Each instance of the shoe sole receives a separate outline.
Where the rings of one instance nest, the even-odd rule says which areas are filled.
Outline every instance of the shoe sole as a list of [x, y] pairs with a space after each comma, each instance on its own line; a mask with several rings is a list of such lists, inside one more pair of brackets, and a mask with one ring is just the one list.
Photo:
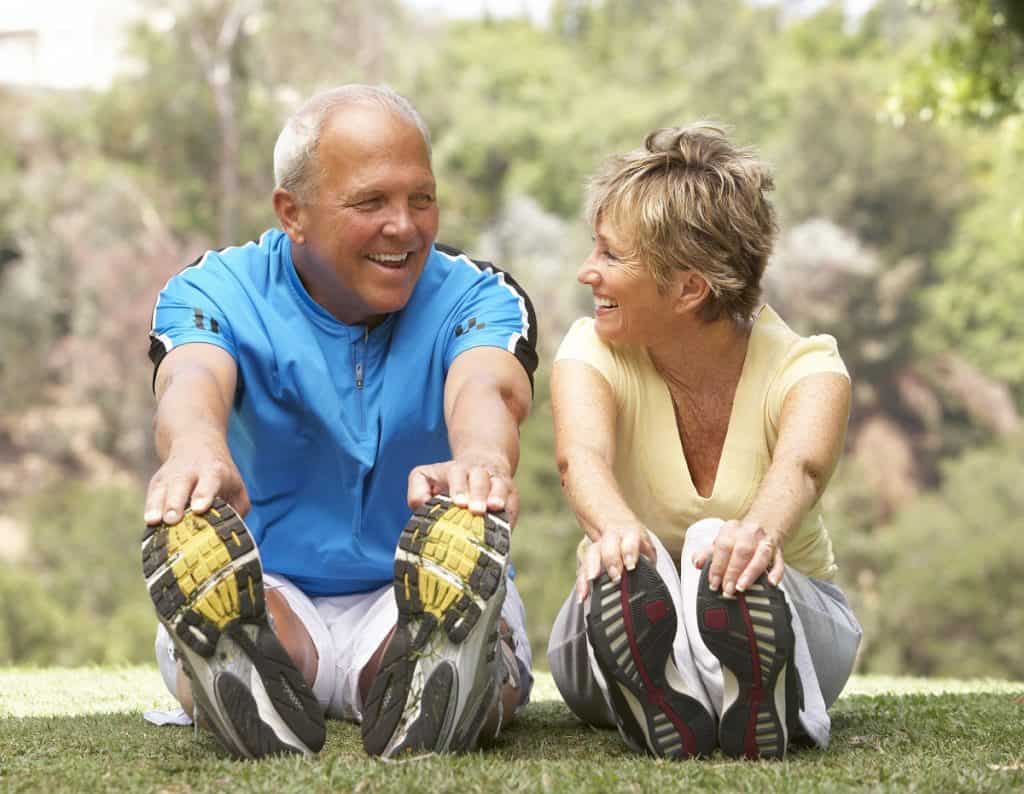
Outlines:
[[731, 703], [722, 715], [719, 727], [719, 743], [725, 755], [755, 759], [783, 758], [787, 749], [788, 733], [786, 714], [788, 667], [793, 664], [795, 643], [790, 612], [784, 593], [762, 574], [744, 593], [737, 593], [735, 598], [727, 598], [709, 589], [707, 564], [701, 573], [697, 602], [699, 631], [705, 644], [722, 664], [725, 681], [725, 703]]
[[713, 718], [699, 701], [678, 689], [685, 685], [672, 657], [678, 619], [668, 588], [653, 566], [641, 558], [633, 571], [627, 571], [616, 584], [604, 573], [594, 582], [587, 622], [587, 633], [598, 665], [605, 678], [620, 732], [633, 748], [660, 757], [679, 760], [710, 754], [714, 746], [715, 730]]
[[[497, 661], [498, 623], [505, 593], [511, 530], [503, 514], [474, 515], [440, 495], [417, 509], [402, 532], [395, 557], [394, 589], [398, 610], [397, 625], [365, 702], [362, 729], [364, 748], [371, 755], [391, 757], [408, 752], [462, 751], [472, 749], [484, 722], [499, 693]], [[459, 674], [460, 663], [471, 668], [471, 681]]]
[[148, 590], [160, 620], [169, 633], [191, 684], [195, 704], [207, 719], [216, 737], [229, 753], [238, 758], [255, 758], [278, 753], [312, 754], [322, 748], [325, 738], [324, 718], [316, 699], [269, 625], [263, 589], [262, 569], [256, 545], [242, 519], [220, 498], [201, 516], [188, 511], [178, 524], [147, 526], [142, 539], [142, 566]]

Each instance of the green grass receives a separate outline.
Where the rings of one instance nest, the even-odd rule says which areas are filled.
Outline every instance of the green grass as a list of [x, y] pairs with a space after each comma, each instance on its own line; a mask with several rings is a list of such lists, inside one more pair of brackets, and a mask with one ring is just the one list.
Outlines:
[[172, 706], [153, 667], [116, 669], [0, 669], [0, 791], [147, 791], [175, 794], [210, 791], [323, 792], [419, 792], [584, 791], [588, 792], [733, 791], [771, 792], [780, 791], [1014, 791], [1024, 789], [1024, 684], [989, 681], [952, 681], [867, 677], [855, 678], [833, 712], [833, 744], [828, 751], [800, 750], [780, 763], [751, 763], [728, 760], [718, 754], [701, 761], [669, 764], [628, 753], [615, 732], [591, 730], [576, 721], [559, 700], [549, 677], [540, 675], [534, 702], [489, 752], [460, 757], [424, 758], [389, 764], [364, 757], [356, 726], [331, 721], [325, 750], [314, 760], [292, 757], [242, 763], [228, 760], [210, 737], [182, 728], [158, 728], [142, 722], [141, 710]]

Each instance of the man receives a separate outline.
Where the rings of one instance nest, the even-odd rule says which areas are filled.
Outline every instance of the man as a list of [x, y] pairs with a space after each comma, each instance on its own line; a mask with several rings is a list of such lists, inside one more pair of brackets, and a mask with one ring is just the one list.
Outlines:
[[510, 527], [519, 506], [513, 476], [518, 460], [518, 428], [531, 406], [536, 334], [530, 300], [506, 274], [434, 243], [439, 218], [427, 128], [410, 103], [387, 88], [349, 85], [316, 95], [289, 120], [275, 145], [273, 206], [282, 227], [244, 246], [208, 253], [170, 281], [157, 299], [151, 335], [157, 405], [154, 433], [163, 464], [151, 480], [145, 504], [144, 574], [160, 619], [156, 649], [165, 680], [188, 714], [197, 712], [230, 753], [240, 757], [320, 750], [325, 736], [323, 715], [361, 721], [365, 748], [372, 754], [467, 750], [498, 731], [528, 696], [532, 680], [521, 599], [507, 576]]

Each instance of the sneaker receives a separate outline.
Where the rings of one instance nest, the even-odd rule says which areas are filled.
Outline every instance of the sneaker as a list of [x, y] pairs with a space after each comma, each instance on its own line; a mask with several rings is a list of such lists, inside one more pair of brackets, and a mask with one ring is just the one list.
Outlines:
[[795, 641], [790, 610], [783, 592], [762, 574], [745, 592], [729, 598], [710, 590], [708, 583], [709, 566], [705, 566], [700, 577], [697, 606], [699, 630], [704, 643], [721, 664], [724, 678], [724, 700], [719, 728], [719, 743], [725, 755], [750, 758], [783, 758], [801, 706], [802, 694], [794, 662]]
[[160, 620], [174, 641], [176, 655], [190, 680], [196, 708], [227, 752], [238, 758], [255, 758], [278, 753], [316, 753], [325, 744], [324, 716], [312, 692], [269, 625], [263, 590], [261, 561], [255, 544], [242, 519], [220, 498], [202, 515], [187, 511], [178, 524], [147, 526], [142, 540], [142, 562], [146, 584]]
[[394, 565], [394, 588], [399, 614], [396, 628], [365, 702], [361, 736], [367, 753], [388, 758], [404, 752], [455, 752], [473, 750], [486, 717], [499, 698], [502, 672], [499, 662], [499, 619], [505, 596], [511, 530], [504, 513], [479, 516], [457, 506], [446, 496], [437, 496], [415, 511], [400, 537]]
[[694, 695], [674, 662], [673, 647], [677, 632], [678, 619], [668, 587], [651, 563], [641, 557], [633, 571], [626, 571], [617, 584], [605, 573], [594, 581], [587, 618], [587, 633], [597, 665], [606, 682], [609, 699], [621, 735], [634, 750], [676, 760], [708, 755], [715, 747], [715, 728], [713, 716]]

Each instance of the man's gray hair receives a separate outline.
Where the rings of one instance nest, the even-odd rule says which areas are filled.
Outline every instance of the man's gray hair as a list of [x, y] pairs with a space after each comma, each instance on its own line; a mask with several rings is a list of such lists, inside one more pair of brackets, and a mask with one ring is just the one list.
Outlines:
[[429, 156], [431, 152], [431, 141], [426, 123], [409, 101], [389, 87], [358, 84], [348, 84], [318, 93], [305, 102], [288, 120], [278, 137], [273, 151], [273, 162], [276, 187], [286, 190], [295, 196], [300, 203], [307, 204], [314, 199], [321, 170], [317, 167], [317, 154], [323, 130], [336, 111], [347, 105], [376, 106], [392, 112], [413, 124], [423, 137]]

